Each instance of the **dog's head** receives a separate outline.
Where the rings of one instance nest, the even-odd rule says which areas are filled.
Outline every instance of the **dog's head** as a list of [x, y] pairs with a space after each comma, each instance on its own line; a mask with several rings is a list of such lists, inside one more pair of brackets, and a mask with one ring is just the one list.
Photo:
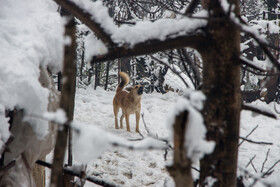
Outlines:
[[132, 93], [134, 94], [132, 95], [136, 95], [141, 96], [143, 93], [143, 86], [141, 85], [136, 85], [134, 86], [125, 88], [126, 90]]

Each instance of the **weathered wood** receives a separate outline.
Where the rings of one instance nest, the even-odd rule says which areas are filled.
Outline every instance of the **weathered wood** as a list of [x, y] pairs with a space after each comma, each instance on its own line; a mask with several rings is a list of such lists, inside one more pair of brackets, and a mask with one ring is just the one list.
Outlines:
[[66, 26], [65, 32], [65, 36], [71, 38], [71, 43], [65, 46], [64, 63], [63, 70], [62, 75], [63, 73], [63, 81], [61, 99], [60, 106], [66, 113], [67, 119], [67, 123], [63, 127], [63, 129], [58, 130], [56, 143], [54, 153], [53, 165], [52, 169], [51, 178], [51, 187], [59, 187], [63, 186], [63, 168], [65, 152], [67, 143], [67, 139], [69, 131], [69, 122], [73, 120], [74, 106], [75, 91], [76, 83], [76, 46], [75, 35], [76, 31], [74, 17], [68, 17], [70, 18]]
[[[201, 53], [203, 60], [203, 86], [202, 88], [207, 98], [203, 113], [206, 126], [208, 131], [207, 136], [207, 140], [213, 140], [217, 143], [213, 154], [206, 155], [201, 162], [200, 185], [205, 186], [206, 179], [212, 178], [216, 180], [214, 184], [215, 187], [236, 187], [236, 179], [237, 161], [239, 134], [241, 102], [240, 89], [240, 61], [239, 57], [240, 51], [240, 31], [231, 23], [227, 19], [227, 12], [224, 12], [220, 4], [221, 4], [219, 0], [207, 0], [202, 3], [211, 11], [208, 26], [209, 39], [205, 43], [205, 49]], [[235, 13], [239, 16], [239, 5], [237, 0], [232, 0], [228, 1], [235, 7]], [[217, 22], [214, 18], [225, 18]]]
[[173, 130], [174, 150], [173, 163], [172, 165], [167, 167], [168, 170], [171, 176], [173, 177], [176, 187], [193, 187], [193, 181], [191, 171], [191, 161], [187, 157], [185, 146], [185, 136], [187, 128], [188, 115], [188, 111], [184, 111], [180, 113], [180, 114], [176, 116], [175, 121], [173, 125]]

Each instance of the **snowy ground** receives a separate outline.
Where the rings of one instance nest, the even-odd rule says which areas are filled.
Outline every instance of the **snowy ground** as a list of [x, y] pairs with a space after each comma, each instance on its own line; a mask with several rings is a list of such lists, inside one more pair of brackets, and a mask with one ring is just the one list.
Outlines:
[[[153, 186], [157, 187], [162, 187], [166, 181], [170, 181], [170, 178], [165, 168], [166, 164], [171, 161], [171, 151], [166, 162], [164, 159], [164, 151], [157, 150], [137, 151], [133, 151], [122, 148], [111, 148], [103, 153], [99, 159], [90, 161], [87, 166], [87, 174], [99, 177], [108, 180], [126, 187]], [[251, 112], [244, 111], [241, 116], [241, 136], [245, 137], [257, 124], [258, 127], [249, 138], [255, 141], [273, 142], [273, 145], [262, 145], [245, 142], [240, 146], [239, 161], [239, 167], [247, 170], [252, 174], [259, 176], [268, 149], [271, 149], [263, 171], [264, 172], [273, 165], [276, 161], [280, 159], [280, 122], [275, 120], [261, 116], [253, 117]], [[114, 129], [114, 117], [113, 113], [112, 102], [115, 92], [107, 92], [100, 88], [95, 91], [89, 86], [86, 90], [82, 89], [78, 89], [76, 94], [75, 115], [75, 120], [86, 124], [99, 126], [105, 130], [121, 137], [132, 139], [140, 138], [139, 134], [135, 133], [135, 116], [130, 117], [132, 133], [129, 133], [124, 130], [118, 130]], [[157, 133], [159, 137], [168, 137], [169, 133], [165, 124], [171, 108], [175, 104], [178, 97], [177, 93], [170, 92], [164, 95], [156, 93], [150, 94], [144, 94], [142, 98], [142, 112], [147, 125], [151, 132]], [[277, 177], [280, 175], [280, 163], [274, 167], [274, 172], [264, 180], [274, 183], [276, 187], [280, 181]], [[140, 130], [145, 137], [147, 135], [141, 118], [140, 123]], [[256, 173], [251, 164], [246, 168], [247, 164], [254, 155], [256, 155], [252, 162], [258, 173]], [[86, 186], [96, 186], [87, 181]], [[265, 106], [262, 102], [257, 102], [258, 105]], [[193, 171], [194, 176], [198, 175], [197, 171]], [[257, 186], [263, 186], [263, 183], [257, 183]], [[273, 104], [268, 106], [273, 109]]]

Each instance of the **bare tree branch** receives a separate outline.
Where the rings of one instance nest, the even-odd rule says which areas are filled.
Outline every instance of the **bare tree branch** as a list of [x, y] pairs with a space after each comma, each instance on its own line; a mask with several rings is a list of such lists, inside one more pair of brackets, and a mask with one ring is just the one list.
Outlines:
[[[253, 182], [249, 187], [253, 187], [259, 180], [260, 182], [260, 179], [265, 177], [273, 173], [274, 170], [272, 170], [279, 162], [280, 164], [280, 160], [279, 160], [275, 162], [266, 172], [262, 174], [262, 176], [258, 178], [259, 177], [254, 177], [254, 181]], [[267, 184], [267, 186], [272, 186], [268, 184]]]
[[184, 56], [186, 60], [189, 64], [192, 69], [193, 72], [195, 76], [196, 82], [197, 80], [197, 85], [200, 85], [202, 82], [202, 78], [198, 68], [195, 63], [191, 58], [189, 54], [187, 53], [186, 49], [181, 49], [183, 50], [179, 50], [181, 51], [183, 56]]
[[269, 151], [267, 151], [265, 159], [262, 165], [261, 172], [262, 173], [266, 162], [270, 151], [270, 149], [267, 150]]
[[151, 58], [164, 65], [168, 66], [169, 69], [181, 79], [186, 86], [188, 89], [189, 87], [189, 86], [179, 73], [172, 68], [169, 64], [167, 64], [161, 60], [151, 55]]
[[[248, 138], [258, 127], [258, 125], [251, 130], [251, 132], [244, 138]], [[242, 140], [239, 144], [238, 146], [239, 146], [246, 140]]]
[[155, 135], [151, 133], [147, 125], [146, 124], [144, 117], [144, 113], [141, 114], [143, 123], [146, 130], [148, 134], [148, 136], [161, 141], [165, 142], [167, 146], [165, 150], [164, 156], [165, 162], [167, 159], [168, 150], [171, 149], [173, 150], [173, 148], [167, 139], [161, 138], [158, 137], [157, 134]]
[[239, 138], [248, 142], [256, 144], [270, 145], [273, 145], [273, 143], [269, 142], [260, 142], [251, 140], [240, 136]]
[[251, 164], [255, 172], [257, 173], [257, 171], [253, 163], [254, 158], [255, 160], [256, 155], [254, 155], [250, 160], [246, 166], [246, 168]]
[[[258, 182], [258, 181], [265, 185], [266, 186], [272, 186], [270, 184], [262, 180], [261, 179], [260, 177], [252, 174], [247, 170], [240, 167], [239, 166], [239, 170], [245, 174], [242, 175], [247, 176], [251, 178], [255, 180], [254, 181]], [[253, 187], [255, 184], [252, 185], [251, 183], [250, 187]]]
[[259, 108], [253, 106], [245, 103], [242, 104], [242, 109], [245, 110], [250, 110], [250, 111], [258, 113], [263, 115], [269, 117], [276, 119], [277, 119], [277, 118], [276, 114], [271, 112], [272, 111], [269, 111]]
[[279, 162], [280, 164], [280, 160], [276, 161], [263, 175], [262, 174], [262, 178], [263, 178], [268, 175], [269, 175], [274, 171], [272, 170]]
[[245, 167], [246, 168], [249, 166], [253, 159], [254, 160], [256, 156], [255, 154], [249, 161]]

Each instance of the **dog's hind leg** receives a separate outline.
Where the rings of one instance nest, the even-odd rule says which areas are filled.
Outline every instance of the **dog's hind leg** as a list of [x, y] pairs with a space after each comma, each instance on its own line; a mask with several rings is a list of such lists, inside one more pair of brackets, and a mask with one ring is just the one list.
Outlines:
[[141, 113], [137, 111], [136, 114], [136, 132], [139, 133], [140, 133], [139, 128], [140, 114]]
[[123, 119], [125, 116], [123, 108], [122, 110], [122, 114], [120, 120], [120, 128], [123, 129]]
[[128, 133], [129, 132], [132, 132], [130, 131], [129, 118], [129, 113], [127, 112], [125, 112], [126, 125]]

